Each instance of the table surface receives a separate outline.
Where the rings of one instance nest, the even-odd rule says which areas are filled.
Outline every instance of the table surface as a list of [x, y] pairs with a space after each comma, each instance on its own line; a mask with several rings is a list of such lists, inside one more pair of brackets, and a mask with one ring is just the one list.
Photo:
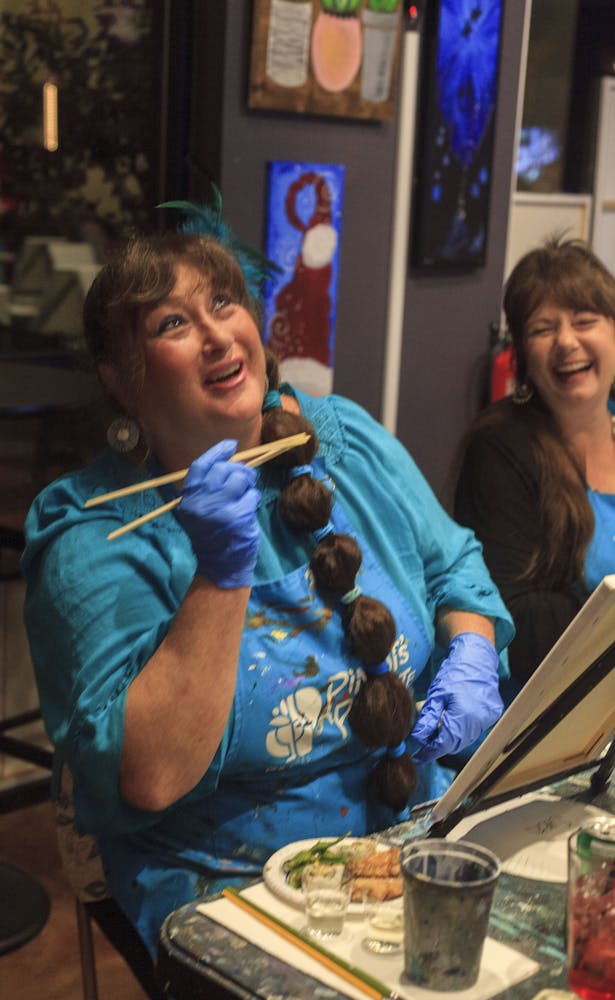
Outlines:
[[[566, 885], [560, 882], [545, 882], [501, 872], [492, 907], [488, 932], [490, 937], [524, 954], [539, 964], [539, 970], [533, 975], [498, 994], [498, 1000], [532, 1000], [542, 989], [567, 990], [565, 929]], [[176, 1000], [200, 996], [194, 985], [202, 979], [204, 986], [203, 996], [252, 998], [261, 995], [245, 984], [243, 988], [232, 983], [233, 962], [238, 962], [232, 934], [195, 911], [196, 904], [189, 904], [170, 915], [163, 927], [159, 952], [159, 966], [163, 979], [170, 983], [170, 995]], [[612, 781], [604, 791], [594, 794], [589, 791], [587, 774], [568, 779], [549, 789], [559, 796], [588, 803], [611, 813], [615, 812], [615, 785]], [[311, 996], [310, 988], [300, 976], [295, 978], [281, 962], [254, 947], [253, 962], [262, 975], [267, 971], [272, 982], [284, 975], [292, 977], [292, 997]], [[204, 958], [206, 954], [216, 959], [207, 964]], [[337, 996], [332, 990], [328, 996]]]
[[60, 367], [49, 360], [34, 361], [5, 359], [0, 354], [0, 414], [6, 417], [23, 415], [28, 413], [37, 414], [86, 405], [92, 402], [100, 396], [100, 388], [97, 377], [91, 373], [68, 367]]

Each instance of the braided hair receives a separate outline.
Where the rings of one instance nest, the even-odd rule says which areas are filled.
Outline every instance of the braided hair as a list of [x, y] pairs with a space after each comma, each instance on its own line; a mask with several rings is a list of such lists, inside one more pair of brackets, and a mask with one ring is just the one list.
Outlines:
[[302, 415], [282, 410], [278, 365], [274, 357], [267, 353], [268, 391], [263, 405], [262, 443], [304, 431], [311, 436], [307, 443], [276, 457], [271, 463], [286, 473], [289, 478], [280, 496], [280, 513], [285, 522], [293, 531], [311, 531], [316, 544], [309, 564], [318, 590], [340, 599], [344, 629], [352, 648], [365, 667], [366, 677], [355, 698], [347, 720], [355, 734], [368, 749], [387, 748], [369, 778], [369, 787], [384, 802], [398, 812], [405, 807], [416, 782], [416, 770], [405, 746], [414, 711], [413, 699], [407, 687], [385, 662], [396, 636], [396, 626], [389, 609], [379, 600], [362, 594], [355, 581], [362, 562], [362, 554], [355, 538], [348, 534], [336, 533], [331, 522], [332, 494], [327, 485], [313, 476], [311, 462], [318, 450], [318, 440], [312, 424]]

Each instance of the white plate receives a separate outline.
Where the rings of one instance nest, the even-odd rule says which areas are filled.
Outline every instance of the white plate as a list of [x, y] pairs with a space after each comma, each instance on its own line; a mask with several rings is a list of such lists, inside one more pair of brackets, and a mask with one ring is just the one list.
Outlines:
[[[284, 863], [294, 857], [299, 851], [313, 847], [316, 843], [329, 841], [332, 843], [339, 838], [328, 838], [324, 837], [301, 840], [289, 844], [280, 849], [271, 856], [265, 864], [263, 870], [263, 878], [266, 885], [273, 893], [286, 902], [299, 907], [303, 907], [302, 890], [291, 887], [287, 881], [287, 874], [283, 868]], [[363, 907], [361, 903], [350, 903], [348, 913], [363, 914]], [[349, 837], [344, 839], [344, 843], [351, 844], [359, 840], [368, 838], [355, 838]], [[376, 843], [374, 850], [380, 849]]]

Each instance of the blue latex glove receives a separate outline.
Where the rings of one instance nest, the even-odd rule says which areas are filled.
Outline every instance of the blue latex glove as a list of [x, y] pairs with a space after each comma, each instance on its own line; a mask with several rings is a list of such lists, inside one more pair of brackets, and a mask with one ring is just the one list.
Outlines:
[[427, 692], [425, 702], [411, 736], [420, 747], [411, 755], [416, 762], [424, 763], [457, 752], [473, 743], [482, 733], [496, 722], [503, 710], [498, 684], [498, 655], [490, 641], [478, 633], [469, 632], [457, 634], [451, 641], [447, 658], [443, 661]]
[[261, 493], [255, 487], [256, 471], [240, 463], [232, 463], [228, 461], [237, 449], [237, 441], [224, 439], [195, 460], [190, 467], [183, 486], [181, 502], [177, 509], [177, 517], [189, 536], [197, 561], [197, 572], [220, 588], [229, 589], [251, 585], [258, 549], [260, 533], [256, 515]]

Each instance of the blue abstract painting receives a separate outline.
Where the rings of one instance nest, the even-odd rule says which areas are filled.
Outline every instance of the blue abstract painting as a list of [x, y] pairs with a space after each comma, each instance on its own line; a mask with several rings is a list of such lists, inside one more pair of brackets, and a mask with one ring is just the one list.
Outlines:
[[415, 263], [424, 266], [459, 264], [484, 264], [492, 170], [494, 120], [497, 101], [497, 88], [503, 0], [440, 0], [432, 16], [437, 17], [436, 43], [428, 64], [423, 105], [425, 110], [419, 145], [416, 209], [417, 230], [413, 242]]
[[340, 165], [273, 160], [269, 165], [266, 254], [280, 269], [277, 278], [267, 283], [264, 296], [265, 319], [263, 340], [280, 361], [282, 376], [300, 387], [319, 396], [331, 391], [333, 378], [339, 259], [344, 180], [344, 167]]

